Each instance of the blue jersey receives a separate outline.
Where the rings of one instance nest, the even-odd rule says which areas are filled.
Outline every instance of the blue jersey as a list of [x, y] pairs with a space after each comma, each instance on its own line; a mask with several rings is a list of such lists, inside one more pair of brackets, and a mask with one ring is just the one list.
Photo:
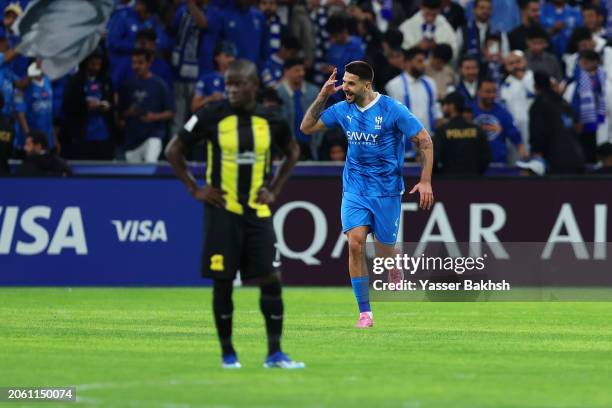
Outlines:
[[[85, 140], [90, 141], [100, 141], [108, 139], [110, 135], [109, 134], [103, 113], [99, 112], [87, 112], [87, 120]], [[86, 79], [84, 86], [84, 92], [87, 101], [94, 101], [99, 103], [103, 99], [102, 90], [102, 84], [97, 80], [92, 80]]]
[[362, 108], [344, 101], [334, 104], [323, 112], [321, 119], [327, 128], [341, 126], [348, 141], [348, 150], [343, 175], [343, 191], [364, 196], [388, 196], [401, 195], [404, 190], [402, 171], [405, 149], [405, 137], [412, 138], [424, 128], [420, 121], [413, 115], [405, 105], [385, 95], [379, 95], [367, 107]]
[[215, 71], [201, 75], [196, 84], [194, 93], [198, 96], [209, 96], [215, 93], [225, 93], [224, 75], [219, 72]]
[[[39, 130], [48, 136], [49, 150], [55, 148], [53, 134], [53, 93], [51, 83], [47, 77], [43, 77], [42, 82], [33, 81], [23, 93], [22, 97], [19, 97], [16, 102], [16, 108], [18, 112], [24, 112], [30, 130]], [[24, 135], [18, 133], [17, 137], [25, 139]], [[19, 142], [18, 145], [23, 145]]]
[[515, 146], [522, 143], [522, 139], [519, 131], [514, 122], [512, 115], [503, 106], [495, 102], [491, 109], [487, 110], [483, 109], [476, 103], [472, 105], [473, 115], [473, 122], [483, 129], [488, 138], [492, 153], [492, 162], [501, 163], [506, 163], [507, 159], [507, 148], [506, 141], [509, 139]]

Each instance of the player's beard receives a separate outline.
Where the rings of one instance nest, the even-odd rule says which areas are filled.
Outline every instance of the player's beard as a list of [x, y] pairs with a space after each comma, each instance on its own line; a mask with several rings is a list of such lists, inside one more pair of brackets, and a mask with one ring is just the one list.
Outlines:
[[347, 103], [352, 104], [360, 101], [363, 97], [363, 93], [359, 94], [350, 92], [345, 92], [345, 98], [347, 102]]

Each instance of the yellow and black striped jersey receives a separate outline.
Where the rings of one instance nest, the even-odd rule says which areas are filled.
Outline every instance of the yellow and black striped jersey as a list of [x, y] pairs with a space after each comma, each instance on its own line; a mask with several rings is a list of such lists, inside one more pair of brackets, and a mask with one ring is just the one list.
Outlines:
[[289, 144], [292, 138], [288, 123], [275, 112], [259, 105], [250, 113], [232, 108], [228, 101], [223, 101], [206, 106], [195, 113], [186, 123], [179, 136], [180, 140], [189, 149], [204, 140], [207, 156], [206, 183], [225, 191], [226, 210], [238, 214], [244, 214], [245, 210], [252, 209], [258, 217], [269, 217], [271, 213], [268, 205], [256, 203], [257, 192], [269, 178], [271, 162], [271, 149], [274, 144], [282, 150]]

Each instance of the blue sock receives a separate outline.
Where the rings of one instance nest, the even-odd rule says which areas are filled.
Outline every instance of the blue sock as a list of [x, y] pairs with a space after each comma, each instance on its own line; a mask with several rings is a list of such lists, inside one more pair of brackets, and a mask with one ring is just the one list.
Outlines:
[[368, 275], [363, 277], [351, 278], [351, 282], [358, 305], [361, 313], [371, 311], [369, 300], [369, 292]]

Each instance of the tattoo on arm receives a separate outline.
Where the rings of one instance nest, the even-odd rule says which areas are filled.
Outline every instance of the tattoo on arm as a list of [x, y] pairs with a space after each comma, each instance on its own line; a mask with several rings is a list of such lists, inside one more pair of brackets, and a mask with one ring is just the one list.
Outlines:
[[304, 117], [304, 121], [303, 121], [306, 126], [311, 127], [315, 126], [325, 108], [326, 99], [322, 98], [317, 98], [311, 105], [306, 113]]
[[419, 132], [415, 138], [414, 142], [421, 165], [422, 171], [422, 178], [429, 179], [431, 178], [431, 175], [433, 163], [433, 143], [431, 138], [427, 131], [423, 130]]

